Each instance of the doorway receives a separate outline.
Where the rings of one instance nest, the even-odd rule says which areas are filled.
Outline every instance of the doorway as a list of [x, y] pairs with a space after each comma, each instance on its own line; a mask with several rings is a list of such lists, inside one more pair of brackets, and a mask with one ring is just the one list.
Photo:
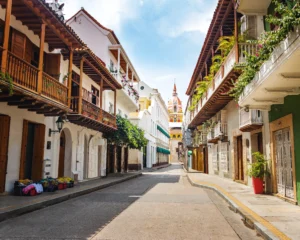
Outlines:
[[101, 177], [101, 167], [102, 159], [101, 161], [102, 157], [102, 146], [98, 145], [98, 176]]
[[128, 170], [128, 147], [125, 147], [124, 150], [124, 172], [127, 172]]
[[238, 136], [237, 139], [237, 157], [236, 174], [236, 180], [243, 181], [244, 181], [244, 175], [243, 152], [243, 141], [242, 136]]
[[84, 138], [84, 159], [83, 178], [86, 179], [88, 178], [89, 164], [89, 152], [88, 139], [86, 135]]
[[114, 165], [115, 160], [114, 162], [115, 156], [114, 145], [110, 144], [108, 144], [107, 147], [107, 174], [110, 173], [114, 173], [114, 166], [115, 164]]
[[143, 149], [143, 168], [146, 168], [147, 166], [147, 146], [144, 146]]
[[204, 146], [203, 149], [204, 166], [204, 173], [207, 174], [208, 174], [208, 170], [209, 172], [208, 167], [208, 155], [207, 146]]
[[65, 165], [64, 167], [65, 159], [65, 148], [66, 140], [64, 131], [62, 131], [60, 137], [60, 143], [59, 158], [59, 162], [58, 177], [63, 177], [64, 175], [64, 171]]
[[120, 173], [121, 171], [122, 156], [122, 148], [121, 146], [117, 146], [117, 172]]
[[44, 152], [45, 130], [45, 125], [41, 124], [34, 123], [24, 120], [23, 125], [22, 145], [21, 152], [20, 166], [20, 170], [19, 179], [30, 179], [34, 181], [38, 181], [42, 178], [43, 166]]
[[1, 115], [0, 118], [0, 193], [3, 193], [5, 190], [5, 184], [7, 167], [8, 155], [9, 134], [10, 124], [10, 117], [8, 116]]
[[295, 196], [294, 193], [293, 179], [292, 154], [291, 143], [290, 128], [285, 128], [274, 132], [275, 142], [275, 162], [276, 166], [277, 186], [278, 194], [284, 197], [294, 199]]

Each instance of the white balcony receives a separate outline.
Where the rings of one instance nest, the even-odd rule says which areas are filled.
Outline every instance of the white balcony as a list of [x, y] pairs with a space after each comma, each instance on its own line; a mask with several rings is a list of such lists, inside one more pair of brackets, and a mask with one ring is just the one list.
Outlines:
[[238, 12], [239, 12], [245, 15], [265, 15], [267, 14], [267, 10], [271, 2], [271, 0], [239, 0], [237, 1], [238, 7]]
[[207, 142], [210, 143], [215, 143], [215, 139], [214, 135], [215, 137], [214, 133], [214, 129], [213, 128], [209, 130], [207, 136]]
[[214, 128], [214, 138], [217, 139], [221, 139], [223, 137], [227, 136], [227, 123], [219, 121]]
[[244, 109], [240, 108], [239, 113], [239, 129], [244, 132], [250, 132], [254, 130], [259, 129], [262, 127], [263, 123], [262, 113], [260, 110]]
[[247, 107], [251, 109], [270, 110], [270, 106], [274, 104], [283, 104], [284, 98], [289, 95], [296, 95], [300, 94], [300, 71], [299, 67], [300, 45], [300, 28], [296, 26], [294, 31], [289, 33], [288, 37], [279, 44], [274, 50], [269, 60], [264, 63], [256, 74], [253, 80], [245, 87], [244, 91], [239, 100], [239, 105], [242, 107]]

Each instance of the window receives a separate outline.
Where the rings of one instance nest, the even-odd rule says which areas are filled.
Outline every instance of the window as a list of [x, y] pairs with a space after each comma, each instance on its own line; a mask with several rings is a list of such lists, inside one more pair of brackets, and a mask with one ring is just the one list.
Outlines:
[[112, 60], [110, 60], [110, 65], [109, 66], [110, 72], [114, 72], [114, 64]]
[[113, 104], [111, 103], [109, 103], [109, 113], [112, 114], [113, 114]]
[[174, 112], [177, 112], [177, 106], [175, 104], [174, 108]]
[[122, 116], [122, 112], [119, 108], [118, 111], [118, 115]]
[[96, 105], [100, 104], [99, 103], [99, 90], [92, 85], [91, 88], [92, 95], [92, 99], [91, 99], [93, 104]]

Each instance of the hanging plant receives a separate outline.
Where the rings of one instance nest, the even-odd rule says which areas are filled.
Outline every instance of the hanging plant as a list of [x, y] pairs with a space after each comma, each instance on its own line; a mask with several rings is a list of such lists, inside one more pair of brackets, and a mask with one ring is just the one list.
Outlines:
[[[0, 72], [0, 80], [4, 81], [8, 83], [9, 96], [13, 95], [13, 80], [12, 78], [8, 73]], [[0, 90], [2, 91], [1, 88]]]
[[275, 6], [275, 10], [280, 16], [273, 15], [269, 15], [266, 19], [269, 23], [278, 26], [278, 29], [270, 32], [263, 33], [257, 41], [251, 41], [254, 43], [258, 44], [259, 47], [257, 52], [253, 55], [246, 54], [246, 62], [242, 65], [237, 66], [242, 72], [238, 79], [234, 84], [234, 88], [230, 91], [230, 95], [234, 97], [237, 101], [247, 85], [253, 80], [256, 74], [260, 69], [264, 62], [268, 60], [276, 47], [281, 42], [288, 36], [289, 32], [293, 30], [295, 26], [300, 26], [300, 5], [297, 1], [292, 9], [288, 8], [285, 4], [277, 0], [272, 1]]

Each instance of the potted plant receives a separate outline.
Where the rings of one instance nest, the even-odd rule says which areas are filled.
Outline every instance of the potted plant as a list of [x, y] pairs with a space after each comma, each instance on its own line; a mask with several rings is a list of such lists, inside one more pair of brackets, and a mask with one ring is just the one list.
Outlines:
[[249, 164], [249, 168], [247, 174], [249, 175], [248, 176], [252, 177], [252, 181], [255, 195], [256, 194], [262, 194], [264, 190], [263, 178], [266, 176], [268, 176], [270, 174], [267, 168], [268, 159], [267, 161], [264, 156], [264, 155], [259, 152], [253, 152], [252, 155], [256, 161], [251, 164]]

